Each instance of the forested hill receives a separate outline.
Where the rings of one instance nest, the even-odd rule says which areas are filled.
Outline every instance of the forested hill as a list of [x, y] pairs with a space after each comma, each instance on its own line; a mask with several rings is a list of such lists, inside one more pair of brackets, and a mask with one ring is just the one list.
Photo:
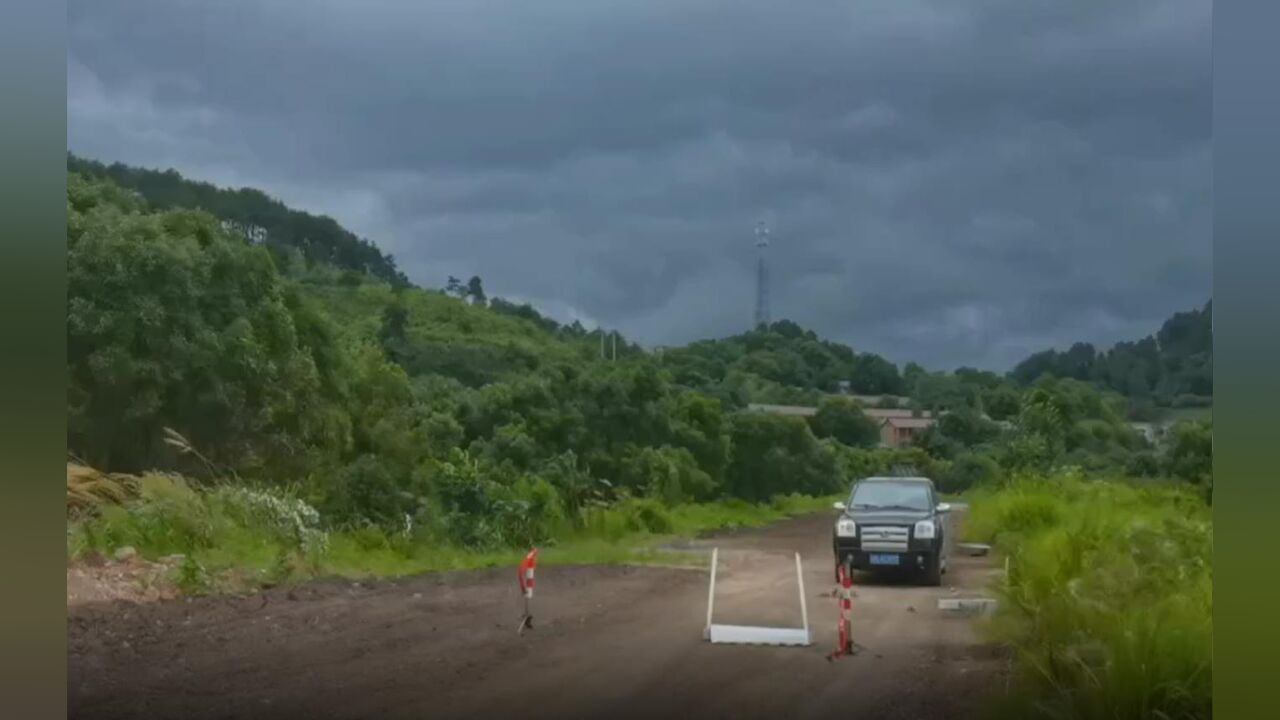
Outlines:
[[912, 390], [894, 364], [874, 353], [858, 353], [848, 346], [819, 338], [815, 333], [788, 320], [781, 320], [764, 327], [727, 338], [701, 341], [663, 352], [663, 361], [681, 384], [716, 396], [732, 405], [744, 405], [748, 398], [755, 402], [816, 405], [822, 394], [836, 392], [845, 381], [850, 392], [866, 395], [906, 395]]
[[1213, 392], [1212, 363], [1212, 304], [1210, 300], [1203, 308], [1178, 313], [1168, 319], [1156, 333], [1136, 341], [1122, 342], [1105, 351], [1099, 351], [1090, 343], [1076, 343], [1064, 352], [1048, 350], [1034, 354], [1016, 366], [1011, 373], [1013, 378], [1025, 384], [1045, 375], [1090, 381], [1118, 392], [1134, 400], [1151, 402], [1163, 406], [1191, 406], [1208, 404]]
[[179, 208], [206, 210], [248, 239], [264, 244], [281, 268], [298, 258], [309, 264], [323, 263], [345, 270], [368, 274], [397, 286], [409, 285], [408, 280], [397, 268], [393, 257], [384, 253], [371, 241], [358, 237], [328, 216], [318, 216], [289, 208], [279, 201], [258, 190], [250, 188], [230, 189], [187, 179], [173, 169], [163, 171], [138, 168], [116, 163], [109, 166], [68, 153], [67, 170], [91, 177], [108, 178], [118, 185], [138, 193], [149, 207], [159, 210]]
[[[912, 362], [902, 371], [882, 357], [818, 338], [814, 333], [786, 320], [725, 339], [703, 341], [667, 352], [664, 359], [681, 385], [701, 390], [737, 407], [748, 401], [813, 404], [846, 381], [851, 392], [867, 395], [917, 395], [917, 378], [928, 375]], [[346, 272], [348, 285], [358, 280], [355, 276], [371, 276], [399, 289], [411, 285], [390, 256], [369, 240], [358, 237], [331, 218], [292, 209], [259, 190], [223, 188], [186, 178], [174, 170], [150, 170], [117, 163], [109, 165], [68, 154], [68, 170], [86, 177], [108, 179], [117, 186], [134, 191], [150, 210], [202, 209], [219, 218], [227, 229], [265, 247], [282, 273], [297, 278]], [[1031, 355], [1012, 370], [1009, 377], [1025, 386], [1044, 375], [1092, 382], [1138, 402], [1164, 406], [1207, 405], [1212, 394], [1212, 348], [1211, 305], [1174, 315], [1155, 335], [1100, 351], [1088, 343], [1075, 343], [1067, 351], [1048, 350]], [[449, 293], [484, 305], [501, 314], [527, 319], [550, 335], [587, 340], [588, 333], [579, 326], [561, 326], [527, 306], [517, 306], [498, 298], [486, 299], [476, 277], [468, 285], [450, 277]], [[457, 366], [457, 372], [475, 382], [492, 380], [478, 356]], [[402, 352], [401, 363], [423, 369], [438, 367], [428, 354]], [[639, 350], [625, 341], [618, 350], [627, 355]]]

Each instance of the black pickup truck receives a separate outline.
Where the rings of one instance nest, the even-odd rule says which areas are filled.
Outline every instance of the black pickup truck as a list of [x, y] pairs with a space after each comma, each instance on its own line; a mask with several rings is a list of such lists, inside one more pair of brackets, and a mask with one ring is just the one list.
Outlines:
[[835, 503], [835, 508], [841, 512], [833, 529], [833, 547], [838, 576], [839, 564], [855, 570], [906, 570], [918, 572], [927, 585], [939, 586], [947, 565], [946, 520], [950, 505], [939, 503], [933, 481], [922, 477], [871, 477], [854, 484], [847, 503]]

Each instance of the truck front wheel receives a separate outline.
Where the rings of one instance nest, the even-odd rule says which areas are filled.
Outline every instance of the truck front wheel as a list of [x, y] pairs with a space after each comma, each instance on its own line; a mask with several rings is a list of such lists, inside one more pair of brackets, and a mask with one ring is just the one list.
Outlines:
[[928, 554], [925, 557], [923, 573], [923, 580], [926, 585], [936, 587], [941, 585], [942, 568], [941, 567], [941, 553], [936, 551]]

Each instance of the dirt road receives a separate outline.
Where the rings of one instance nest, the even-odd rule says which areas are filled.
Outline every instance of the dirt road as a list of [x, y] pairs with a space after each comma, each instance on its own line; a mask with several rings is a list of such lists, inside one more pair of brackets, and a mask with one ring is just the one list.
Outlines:
[[711, 645], [704, 640], [707, 572], [664, 568], [540, 567], [534, 631], [517, 638], [518, 609], [513, 569], [436, 574], [375, 584], [322, 583], [246, 597], [167, 601], [147, 604], [97, 603], [68, 609], [69, 716], [73, 718], [298, 718], [630, 717], [739, 718], [815, 717], [932, 719], [972, 717], [998, 682], [1002, 661], [978, 640], [972, 621], [938, 611], [937, 598], [979, 593], [994, 572], [985, 560], [954, 556], [941, 589], [860, 577], [854, 601], [854, 631], [860, 654], [830, 663], [825, 657], [836, 643], [829, 513], [695, 542], [691, 549], [721, 548], [715, 622], [800, 626], [793, 553], [802, 553], [813, 646], [805, 648]]

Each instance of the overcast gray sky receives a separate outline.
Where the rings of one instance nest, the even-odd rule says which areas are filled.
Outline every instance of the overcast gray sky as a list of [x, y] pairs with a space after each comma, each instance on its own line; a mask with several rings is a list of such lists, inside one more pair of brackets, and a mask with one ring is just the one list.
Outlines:
[[68, 138], [70, 150], [96, 159], [176, 169], [200, 180], [261, 188], [291, 205], [330, 216], [392, 253], [413, 282], [442, 287], [448, 275], [481, 275], [489, 293], [531, 302], [554, 316], [602, 323], [650, 344], [670, 344], [740, 332], [751, 324], [754, 287], [753, 226], [762, 218], [771, 225], [772, 314], [899, 363], [914, 360], [939, 370], [972, 365], [1002, 370], [1036, 349], [1084, 340], [1102, 344], [1146, 335], [1171, 313], [1202, 305], [1211, 294], [1211, 3], [1207, 0], [627, 0], [452, 0], [116, 0], [69, 1]]

